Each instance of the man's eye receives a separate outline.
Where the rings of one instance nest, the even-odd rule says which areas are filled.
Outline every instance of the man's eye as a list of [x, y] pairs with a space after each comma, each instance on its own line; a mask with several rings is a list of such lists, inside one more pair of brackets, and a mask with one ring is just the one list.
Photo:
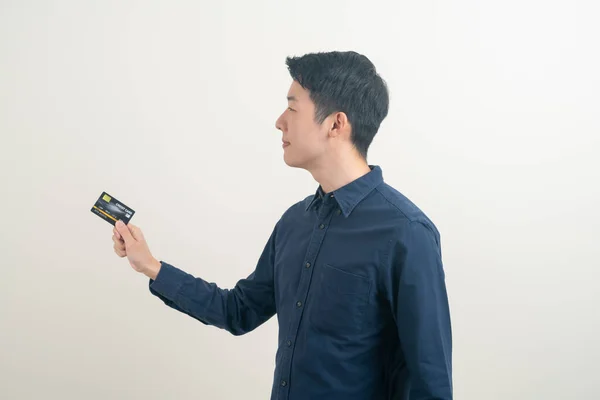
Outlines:
[[292, 111], [296, 111], [295, 110], [289, 107], [288, 106], [288, 110]]

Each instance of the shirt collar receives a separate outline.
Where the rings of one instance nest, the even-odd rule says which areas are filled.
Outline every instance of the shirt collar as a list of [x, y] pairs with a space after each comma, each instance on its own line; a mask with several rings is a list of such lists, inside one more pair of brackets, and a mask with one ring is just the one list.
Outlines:
[[320, 184], [313, 198], [306, 207], [308, 211], [320, 199], [328, 195], [335, 198], [344, 216], [348, 217], [355, 207], [374, 189], [383, 181], [382, 171], [380, 167], [375, 165], [369, 165], [371, 171], [359, 178], [328, 194], [325, 194]]

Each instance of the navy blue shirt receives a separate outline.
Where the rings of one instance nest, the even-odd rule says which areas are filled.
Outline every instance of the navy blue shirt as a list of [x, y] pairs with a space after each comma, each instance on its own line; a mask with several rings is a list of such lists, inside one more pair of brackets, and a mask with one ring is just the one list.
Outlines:
[[246, 334], [277, 314], [279, 335], [271, 400], [389, 400], [413, 400], [452, 399], [452, 348], [451, 325], [438, 230], [429, 218], [405, 196], [384, 182], [380, 166], [370, 166], [372, 171], [331, 193], [324, 193], [320, 186], [314, 194], [290, 207], [277, 222], [252, 273], [230, 289], [222, 289], [215, 284], [193, 276], [163, 261], [156, 280], [150, 280], [149, 290], [166, 304], [204, 323], [224, 329], [235, 335]]

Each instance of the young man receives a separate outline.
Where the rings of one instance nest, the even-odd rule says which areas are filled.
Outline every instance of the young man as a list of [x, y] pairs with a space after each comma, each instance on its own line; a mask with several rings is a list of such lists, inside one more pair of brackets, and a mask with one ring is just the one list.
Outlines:
[[368, 58], [352, 51], [309, 54], [286, 59], [293, 81], [288, 93], [288, 107], [276, 121], [276, 126], [282, 133], [284, 159], [287, 165], [308, 170], [319, 184], [316, 193], [291, 206], [276, 224], [254, 271], [228, 291], [153, 257], [139, 227], [117, 223], [113, 238], [116, 254], [128, 258], [132, 267], [150, 278], [149, 289], [169, 306], [200, 321], [239, 335], [252, 331], [277, 313], [279, 337], [271, 399], [311, 400], [316, 399], [338, 400], [396, 399], [409, 400], [452, 399], [451, 351], [452, 347], [450, 317], [441, 254], [439, 233], [432, 221], [411, 201], [383, 181], [381, 168], [366, 163], [367, 150], [387, 113], [389, 99], [386, 85]]

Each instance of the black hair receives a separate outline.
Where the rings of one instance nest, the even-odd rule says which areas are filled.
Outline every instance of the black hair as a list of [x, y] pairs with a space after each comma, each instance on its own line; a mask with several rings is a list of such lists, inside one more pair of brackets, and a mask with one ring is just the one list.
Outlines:
[[315, 121], [320, 125], [331, 113], [342, 112], [346, 114], [352, 128], [351, 141], [362, 157], [366, 160], [367, 151], [382, 122], [387, 115], [389, 106], [389, 95], [386, 83], [378, 74], [374, 65], [366, 56], [353, 51], [339, 52], [340, 51], [311, 53], [298, 57], [286, 57], [286, 64], [292, 78], [310, 93], [310, 99], [315, 103]]

